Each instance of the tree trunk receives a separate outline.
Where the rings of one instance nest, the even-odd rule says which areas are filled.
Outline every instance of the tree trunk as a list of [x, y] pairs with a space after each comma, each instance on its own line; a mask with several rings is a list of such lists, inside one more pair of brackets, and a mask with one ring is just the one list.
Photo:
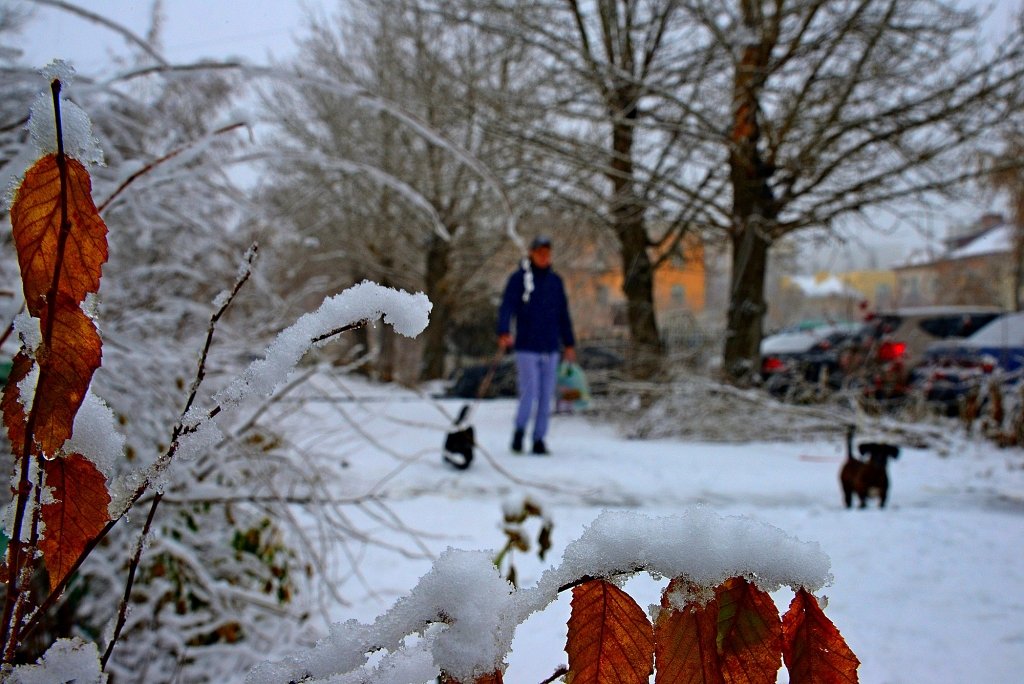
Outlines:
[[[748, 42], [734, 73], [734, 115], [730, 154], [730, 178], [733, 192], [732, 221], [732, 268], [722, 369], [727, 379], [738, 384], [750, 384], [759, 369], [763, 319], [768, 308], [764, 298], [768, 255], [778, 211], [769, 182], [774, 170], [765, 162], [759, 149], [760, 135], [758, 116], [760, 109], [759, 96], [763, 82], [765, 66], [771, 53], [770, 40]], [[759, 10], [756, 0], [746, 0], [743, 4], [744, 18], [751, 35], [755, 35]]]
[[732, 264], [726, 334], [723, 356], [723, 370], [728, 379], [739, 384], [748, 384], [759, 369], [763, 319], [767, 309], [764, 295], [768, 255], [770, 244], [759, 226], [747, 224], [732, 240]]
[[452, 312], [449, 279], [451, 248], [450, 243], [435, 234], [431, 237], [426, 256], [426, 270], [425, 287], [426, 293], [433, 305], [428, 326], [423, 335], [424, 344], [423, 361], [420, 380], [440, 379], [445, 377], [445, 364], [447, 348], [447, 334]]
[[377, 327], [377, 345], [378, 353], [376, 365], [377, 371], [377, 381], [388, 383], [395, 381], [396, 353], [396, 334], [391, 326], [383, 325]]
[[627, 314], [631, 343], [631, 348], [628, 357], [631, 374], [636, 377], [647, 378], [654, 376], [660, 367], [662, 359], [662, 348], [657, 326], [653, 301], [654, 275], [653, 267], [647, 251], [647, 236], [641, 220], [635, 219], [631, 221], [627, 219], [624, 225], [617, 226], [623, 270], [623, 291], [627, 300]]
[[613, 154], [608, 175], [614, 189], [610, 204], [613, 227], [619, 241], [623, 272], [623, 292], [627, 300], [627, 314], [631, 344], [628, 360], [631, 375], [641, 378], [653, 377], [662, 366], [662, 348], [654, 310], [654, 269], [647, 250], [648, 242], [643, 215], [644, 210], [634, 191], [634, 166], [632, 160], [636, 112], [636, 96], [627, 89], [620, 93], [614, 108], [619, 115], [612, 129]]

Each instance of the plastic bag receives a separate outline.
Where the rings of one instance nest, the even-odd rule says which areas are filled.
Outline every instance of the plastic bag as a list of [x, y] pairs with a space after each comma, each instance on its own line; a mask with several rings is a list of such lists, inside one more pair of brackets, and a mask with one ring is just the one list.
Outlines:
[[586, 410], [590, 406], [591, 396], [584, 371], [578, 364], [563, 361], [559, 364], [556, 385], [556, 412], [569, 412]]

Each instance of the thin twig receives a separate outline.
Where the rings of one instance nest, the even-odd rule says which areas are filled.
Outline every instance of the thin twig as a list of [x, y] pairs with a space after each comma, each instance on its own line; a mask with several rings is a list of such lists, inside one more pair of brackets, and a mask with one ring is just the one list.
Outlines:
[[[194, 146], [196, 141], [180, 146], [147, 164], [131, 175], [118, 186], [112, 194], [97, 207], [97, 211], [101, 213], [129, 186], [140, 177], [145, 175], [160, 165], [170, 160]], [[237, 122], [212, 131], [209, 136], [217, 136], [248, 124]]]
[[569, 669], [567, 666], [563, 665], [557, 668], [552, 675], [547, 678], [538, 684], [548, 684], [569, 673]]
[[108, 643], [101, 660], [101, 670], [105, 668], [125, 624], [127, 616], [127, 607], [129, 602], [134, 581], [144, 548], [145, 540], [149, 533], [157, 509], [162, 498], [162, 494], [158, 493], [154, 498], [149, 510], [143, 529], [137, 541], [133, 555], [129, 566], [128, 577], [125, 585], [125, 589], [118, 612], [116, 625], [112, 637]]
[[[2, 335], [0, 335], [0, 346], [2, 346], [8, 339], [14, 330], [14, 318], [5, 327]], [[20, 308], [15, 314], [15, 319], [24, 310], [25, 306], [24, 301]]]
[[[193, 405], [199, 389], [205, 377], [206, 364], [217, 324], [251, 275], [252, 267], [258, 252], [258, 245], [254, 243], [247, 253], [245, 267], [229, 294], [218, 309], [211, 317], [206, 337], [190, 392], [174, 432], [168, 452], [165, 456], [168, 463], [171, 459], [183, 429], [184, 418]], [[143, 529], [137, 543], [129, 565], [129, 570], [124, 592], [118, 611], [116, 626], [101, 660], [101, 666], [105, 668], [125, 624], [128, 606], [137, 570], [141, 560], [145, 539], [149, 532], [158, 507], [163, 497], [163, 493], [157, 493], [154, 497]]]

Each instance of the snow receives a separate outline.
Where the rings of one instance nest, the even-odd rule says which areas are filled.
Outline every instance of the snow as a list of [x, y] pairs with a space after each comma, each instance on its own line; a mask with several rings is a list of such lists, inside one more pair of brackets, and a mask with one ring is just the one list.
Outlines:
[[59, 639], [47, 652], [38, 664], [21, 666], [16, 668], [8, 681], [12, 684], [51, 684], [55, 682], [73, 681], [79, 684], [102, 684], [108, 680], [101, 670], [98, 650], [95, 644], [76, 639]]
[[863, 298], [863, 294], [845, 283], [833, 274], [823, 278], [812, 276], [797, 276], [790, 276], [790, 281], [798, 287], [806, 297], [821, 298], [836, 296], [856, 298]]
[[1011, 313], [999, 317], [988, 323], [966, 339], [960, 342], [964, 347], [993, 347], [1016, 346], [1024, 345], [1024, 313]]
[[[62, 135], [65, 153], [85, 164], [101, 164], [104, 158], [102, 149], [93, 135], [91, 121], [85, 111], [73, 102], [67, 99], [62, 86], [60, 101]], [[40, 156], [57, 151], [56, 128], [52, 93], [48, 88], [39, 94], [31, 106], [28, 127], [33, 145]], [[73, 68], [60, 60], [56, 60], [42, 70], [43, 75], [49, 80], [60, 79], [63, 86], [72, 80], [74, 73]]]
[[[496, 664], [510, 643], [505, 682], [542, 682], [563, 662], [570, 593], [555, 590], [570, 577], [644, 568], [618, 580], [641, 606], [656, 606], [669, 577], [683, 574], [710, 585], [732, 574], [748, 574], [770, 590], [782, 612], [793, 598], [793, 587], [806, 586], [828, 602], [826, 610], [861, 661], [860, 681], [878, 683], [1012, 681], [1024, 664], [1024, 632], [1019, 625], [1024, 602], [1024, 570], [1019, 562], [1019, 541], [1024, 538], [1024, 473], [1022, 452], [961, 439], [950, 429], [948, 443], [930, 448], [904, 447], [900, 458], [890, 462], [890, 503], [888, 509], [845, 510], [837, 479], [846, 448], [839, 428], [834, 439], [785, 443], [714, 444], [671, 439], [629, 440], [610, 423], [581, 416], [556, 415], [550, 437], [552, 457], [514, 456], [507, 451], [515, 402], [503, 399], [480, 402], [474, 413], [478, 456], [469, 470], [457, 472], [441, 463], [440, 445], [462, 400], [433, 400], [390, 390], [395, 400], [344, 405], [352, 421], [401, 453], [385, 454], [371, 447], [327, 446], [315, 434], [338, 423], [338, 408], [329, 402], [309, 403], [295, 420], [295, 439], [313, 449], [337, 449], [350, 463], [351, 481], [337, 482], [338, 496], [350, 495], [372, 481], [389, 510], [413, 527], [437, 560], [396, 557], [394, 552], [371, 546], [361, 547], [359, 573], [369, 586], [354, 581], [339, 588], [352, 605], [335, 609], [336, 623], [317, 649], [265, 664], [251, 673], [249, 682], [280, 682], [302, 670], [318, 681], [427, 682], [436, 672], [437, 661], [465, 674]], [[492, 561], [503, 540], [503, 513], [511, 501], [525, 496], [538, 503], [554, 525], [552, 552], [543, 563], [531, 552], [514, 555], [520, 589], [515, 593], [497, 576]], [[356, 395], [381, 397], [381, 389], [347, 377], [334, 377], [324, 388], [340, 381]], [[408, 545], [394, 530], [380, 532], [385, 542]], [[370, 646], [389, 649], [376, 659], [361, 656]], [[422, 629], [443, 613], [446, 624]]]
[[1015, 237], [1014, 228], [1008, 224], [1002, 224], [991, 229], [962, 247], [951, 251], [948, 255], [947, 259], [958, 259], [991, 254], [1012, 253]]
[[766, 337], [762, 340], [760, 349], [762, 354], [778, 354], [806, 352], [813, 346], [832, 334], [840, 332], [854, 332], [859, 328], [859, 324], [838, 324], [836, 325], [826, 325], [807, 330], [780, 333]]
[[797, 331], [788, 333], [782, 333], [764, 338], [761, 343], [760, 349], [762, 354], [772, 354], [797, 353], [806, 351], [823, 338], [814, 331]]
[[[545, 572], [535, 586], [514, 592], [495, 567], [493, 552], [446, 550], [410, 592], [371, 625], [352, 623], [335, 625], [331, 637], [320, 642], [314, 650], [279, 665], [258, 669], [248, 677], [250, 684], [271, 684], [312, 674], [319, 677], [350, 673], [370, 646], [397, 650], [407, 636], [420, 633], [426, 624], [442, 623], [446, 626], [432, 641], [433, 662], [458, 681], [470, 681], [502, 669], [505, 656], [509, 653], [517, 625], [558, 598], [559, 589], [586, 577], [615, 578], [645, 570], [657, 577], [683, 577], [709, 591], [731, 577], [746, 576], [767, 592], [786, 586], [819, 590], [829, 579], [829, 561], [818, 545], [799, 542], [770, 526], [739, 518], [725, 519], [702, 507], [674, 516], [654, 519], [633, 511], [605, 511], [586, 529], [582, 536], [567, 547], [560, 565]], [[342, 669], [338, 672], [324, 672], [325, 660]]]
[[113, 412], [105, 402], [90, 391], [88, 391], [75, 417], [71, 438], [65, 442], [63, 449], [66, 453], [79, 453], [93, 462], [109, 481], [114, 480], [116, 460], [123, 458], [125, 447], [125, 439], [117, 426], [117, 420]]
[[264, 358], [256, 361], [247, 368], [243, 375], [215, 397], [215, 402], [222, 405], [239, 403], [245, 397], [256, 395], [268, 395], [284, 382], [299, 361], [315, 342], [339, 329], [362, 320], [372, 323], [381, 318], [401, 335], [413, 338], [425, 329], [432, 305], [423, 293], [412, 295], [404, 291], [387, 288], [368, 281], [364, 282], [326, 299], [317, 311], [302, 316], [292, 326], [281, 332], [268, 349]]

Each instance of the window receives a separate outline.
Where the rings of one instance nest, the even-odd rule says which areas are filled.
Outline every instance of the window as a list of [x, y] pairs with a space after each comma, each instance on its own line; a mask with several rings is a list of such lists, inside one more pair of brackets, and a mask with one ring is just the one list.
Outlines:
[[678, 308], [684, 307], [686, 303], [686, 294], [685, 287], [680, 284], [674, 284], [671, 288], [671, 303], [673, 307]]

